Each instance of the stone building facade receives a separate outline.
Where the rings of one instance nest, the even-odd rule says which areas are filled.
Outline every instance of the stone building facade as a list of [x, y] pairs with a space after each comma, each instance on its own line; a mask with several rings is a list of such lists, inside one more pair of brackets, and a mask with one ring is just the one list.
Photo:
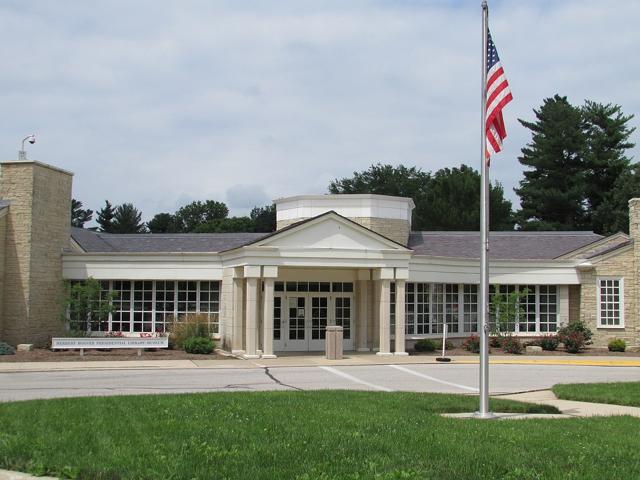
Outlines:
[[63, 289], [62, 262], [62, 253], [70, 247], [70, 217], [72, 174], [61, 169], [35, 161], [3, 162], [0, 168], [0, 198], [8, 202], [0, 227], [0, 245], [4, 244], [0, 257], [4, 261], [0, 271], [4, 271], [2, 285], [2, 300], [0, 314], [2, 330], [0, 337], [10, 343], [34, 343], [44, 345], [48, 343], [51, 336], [62, 331], [63, 325], [61, 321]]
[[[10, 161], [0, 165], [0, 342], [44, 344], [61, 331], [62, 289], [64, 280], [96, 279], [119, 299], [114, 313], [93, 334], [116, 330], [131, 335], [165, 330], [169, 321], [195, 313], [206, 315], [224, 348], [250, 358], [269, 358], [283, 351], [323, 350], [325, 326], [340, 325], [345, 331], [345, 350], [370, 351], [383, 355], [403, 355], [419, 338], [440, 338], [445, 324], [453, 340], [460, 341], [478, 331], [479, 236], [477, 232], [418, 232], [411, 230], [412, 199], [374, 195], [304, 195], [276, 200], [277, 230], [272, 233], [114, 235], [69, 227], [72, 173], [35, 161]], [[640, 198], [630, 201], [630, 235], [620, 233], [606, 238], [589, 232], [491, 232], [490, 281], [496, 291], [504, 293], [526, 289], [525, 314], [511, 326], [513, 335], [529, 337], [552, 333], [568, 322], [583, 319], [594, 332], [594, 344], [604, 347], [611, 338], [624, 338], [630, 347], [640, 347], [638, 258], [640, 254]]]

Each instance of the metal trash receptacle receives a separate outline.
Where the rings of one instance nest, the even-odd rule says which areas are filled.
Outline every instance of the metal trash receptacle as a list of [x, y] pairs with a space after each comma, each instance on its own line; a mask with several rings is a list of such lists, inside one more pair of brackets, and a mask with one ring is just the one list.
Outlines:
[[336, 360], [343, 358], [343, 326], [326, 326], [325, 347], [326, 359]]

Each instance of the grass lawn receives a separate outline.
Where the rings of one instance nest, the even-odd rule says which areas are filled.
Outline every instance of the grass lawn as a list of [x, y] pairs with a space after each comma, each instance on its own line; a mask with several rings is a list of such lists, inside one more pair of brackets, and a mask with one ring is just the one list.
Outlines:
[[[640, 478], [640, 420], [623, 417], [553, 420], [488, 421], [447, 419], [436, 415], [441, 412], [473, 411], [477, 406], [477, 397], [432, 394], [327, 391], [311, 392], [220, 393], [64, 399], [0, 404], [0, 467], [42, 474], [93, 479], [302, 479], [500, 479], [507, 480]], [[490, 407], [495, 411], [550, 411], [554, 409], [493, 399]]]
[[554, 385], [553, 391], [558, 398], [569, 400], [632, 406], [640, 407], [640, 382], [618, 382], [616, 383], [569, 384]]

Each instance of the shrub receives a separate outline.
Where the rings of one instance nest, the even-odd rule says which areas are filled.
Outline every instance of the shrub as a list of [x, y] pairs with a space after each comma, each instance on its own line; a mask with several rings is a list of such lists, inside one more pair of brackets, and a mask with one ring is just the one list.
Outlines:
[[210, 354], [214, 349], [214, 342], [209, 338], [192, 336], [184, 340], [183, 344], [184, 348], [187, 353], [200, 354]]
[[210, 320], [207, 314], [190, 314], [185, 316], [180, 317], [176, 320], [174, 319], [168, 328], [170, 348], [183, 348], [185, 340], [191, 337], [211, 338], [211, 332]]
[[480, 337], [476, 335], [472, 335], [468, 338], [467, 338], [463, 344], [464, 348], [468, 351], [469, 351], [473, 353], [479, 353], [480, 351]]
[[616, 352], [624, 352], [626, 349], [626, 342], [622, 339], [613, 339], [608, 343], [608, 347], [609, 351]]
[[431, 339], [419, 339], [421, 340], [417, 340], [414, 346], [414, 350], [420, 352], [431, 352], [435, 351], [437, 347], [435, 341]]
[[0, 342], [0, 355], [12, 355], [16, 353], [15, 348], [8, 344], [4, 342]]
[[493, 336], [489, 338], [489, 346], [493, 348], [501, 348], [503, 344], [504, 340], [504, 337], [500, 336]]
[[543, 335], [539, 340], [539, 344], [543, 350], [550, 351], [555, 351], [559, 344], [559, 338], [555, 335]]
[[565, 343], [565, 337], [566, 337], [573, 333], [577, 333], [581, 334], [584, 342], [586, 344], [590, 343], [592, 336], [592, 332], [586, 325], [583, 321], [577, 320], [570, 323], [558, 330], [558, 337], [560, 342]]
[[502, 345], [503, 351], [507, 353], [514, 354], [520, 354], [523, 350], [523, 346], [521, 342], [518, 338], [509, 336], [505, 338]]
[[562, 337], [565, 348], [567, 352], [572, 353], [580, 353], [585, 347], [586, 342], [584, 334], [578, 331], [573, 331]]
[[[452, 341], [446, 340], [445, 343], [445, 350], [451, 350], [455, 348], [455, 346]], [[442, 342], [441, 340], [438, 344], [438, 348], [442, 348]]]

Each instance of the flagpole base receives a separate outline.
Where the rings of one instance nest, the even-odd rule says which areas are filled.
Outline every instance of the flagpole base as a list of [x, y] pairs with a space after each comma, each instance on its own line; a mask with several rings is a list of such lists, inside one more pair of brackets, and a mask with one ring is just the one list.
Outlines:
[[477, 419], [490, 420], [498, 418], [495, 414], [491, 412], [486, 412], [484, 413], [477, 411], [472, 414], [472, 418]]

